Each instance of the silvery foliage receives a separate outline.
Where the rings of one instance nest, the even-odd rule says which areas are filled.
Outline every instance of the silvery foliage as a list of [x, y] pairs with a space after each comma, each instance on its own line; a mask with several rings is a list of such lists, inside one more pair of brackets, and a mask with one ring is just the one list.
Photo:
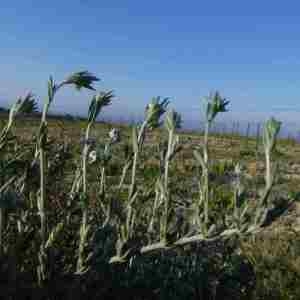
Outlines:
[[33, 97], [31, 93], [29, 93], [23, 98], [18, 98], [17, 102], [10, 108], [9, 112], [9, 116], [8, 121], [4, 128], [2, 130], [0, 134], [0, 149], [2, 149], [6, 144], [8, 137], [10, 131], [14, 121], [18, 113], [23, 112], [23, 108], [31, 101], [32, 97]]
[[88, 121], [90, 124], [94, 122], [97, 118], [99, 114], [103, 107], [110, 105], [112, 100], [114, 96], [112, 91], [107, 91], [109, 92], [101, 92], [96, 95], [93, 97], [89, 107], [88, 114]]
[[110, 147], [111, 145], [119, 142], [120, 140], [120, 133], [119, 129], [114, 128], [113, 127], [108, 134], [109, 138], [109, 142], [107, 144], [103, 145], [102, 144], [96, 145], [96, 141], [94, 139], [93, 146], [97, 146], [95, 147], [97, 148], [89, 152], [89, 156], [88, 160], [89, 164], [92, 164], [98, 161], [103, 163], [106, 164], [111, 158], [111, 154]]
[[276, 142], [276, 138], [280, 130], [281, 126], [281, 122], [276, 120], [275, 118], [270, 118], [265, 124], [263, 134], [263, 143], [266, 151], [270, 152], [271, 151], [274, 149]]
[[169, 104], [169, 99], [165, 97], [162, 101], [160, 96], [154, 97], [151, 102], [146, 107], [146, 112], [145, 110], [146, 116], [146, 121], [149, 129], [153, 129], [159, 127], [161, 124], [160, 119], [162, 115], [166, 112], [168, 104]]
[[179, 145], [179, 135], [174, 135], [175, 130], [178, 128], [178, 113], [172, 109], [170, 110], [169, 110], [166, 116], [164, 124], [165, 127], [169, 133], [172, 133], [169, 152], [167, 159], [170, 160], [174, 157], [176, 153], [178, 153], [181, 149], [181, 147]]
[[88, 161], [89, 164], [93, 164], [97, 162], [99, 162], [103, 164], [106, 164], [111, 158], [111, 153], [109, 144], [103, 145], [104, 144], [100, 144], [95, 147], [97, 148], [89, 152]]
[[90, 150], [89, 157], [89, 164], [94, 164], [92, 163], [96, 162], [97, 158], [97, 154], [96, 150], [92, 150], [91, 152]]
[[233, 187], [238, 188], [241, 184], [242, 168], [241, 164], [239, 163], [238, 162], [235, 166], [234, 171], [234, 173], [232, 177], [232, 183]]
[[114, 129], [111, 129], [108, 135], [109, 135], [110, 141], [112, 143], [116, 143], [120, 141], [120, 130], [116, 128], [112, 128]]

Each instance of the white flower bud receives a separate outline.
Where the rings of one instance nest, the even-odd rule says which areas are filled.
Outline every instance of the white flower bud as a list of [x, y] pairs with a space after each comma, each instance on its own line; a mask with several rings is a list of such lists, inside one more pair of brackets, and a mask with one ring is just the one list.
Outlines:
[[120, 131], [118, 129], [114, 128], [109, 132], [109, 137], [112, 143], [114, 143], [119, 142], [120, 138]]
[[90, 152], [89, 155], [89, 163], [91, 164], [95, 162], [97, 158], [97, 155], [96, 150], [94, 150]]

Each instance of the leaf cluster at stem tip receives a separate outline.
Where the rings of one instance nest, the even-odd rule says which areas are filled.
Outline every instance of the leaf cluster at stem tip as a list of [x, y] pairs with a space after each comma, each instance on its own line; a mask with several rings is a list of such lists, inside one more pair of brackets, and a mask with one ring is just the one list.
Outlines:
[[91, 85], [95, 82], [101, 80], [95, 76], [91, 73], [87, 71], [79, 71], [81, 72], [77, 72], [68, 77], [64, 82], [66, 84], [74, 84], [76, 88], [76, 89], [80, 90], [82, 88], [90, 89], [91, 90], [95, 90], [95, 88]]
[[229, 101], [225, 99], [227, 98], [222, 98], [218, 91], [214, 93], [215, 94], [209, 96], [207, 100], [208, 100], [207, 106], [206, 109], [206, 117], [207, 121], [209, 124], [213, 122], [218, 113], [222, 112], [226, 112], [228, 111], [227, 107], [229, 103]]
[[146, 115], [146, 119], [148, 124], [148, 128], [151, 129], [157, 128], [161, 125], [160, 120], [161, 116], [165, 113], [170, 102], [168, 97], [161, 100], [160, 96], [153, 98], [152, 99], [151, 103], [146, 106], [146, 112], [145, 110]]

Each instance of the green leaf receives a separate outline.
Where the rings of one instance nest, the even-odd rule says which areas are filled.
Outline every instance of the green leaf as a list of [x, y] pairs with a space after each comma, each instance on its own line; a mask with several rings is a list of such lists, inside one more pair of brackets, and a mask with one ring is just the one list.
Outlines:
[[47, 135], [48, 131], [47, 124], [44, 122], [42, 122], [39, 129], [38, 141], [39, 145], [38, 143], [40, 149], [44, 149], [47, 143]]
[[170, 131], [174, 131], [176, 127], [175, 120], [175, 111], [173, 110], [169, 110], [166, 116], [164, 126], [165, 124], [166, 129], [170, 132]]
[[89, 123], [93, 121], [93, 117], [96, 109], [96, 96], [93, 96], [93, 97], [90, 103], [88, 111], [88, 121]]
[[202, 169], [205, 169], [206, 168], [204, 160], [201, 154], [202, 153], [199, 153], [196, 149], [195, 151], [194, 149], [193, 154], [199, 164], [201, 165]]
[[25, 113], [33, 113], [38, 111], [37, 104], [35, 99], [33, 95], [34, 94], [29, 93], [25, 98], [20, 108], [20, 112]]
[[168, 104], [169, 104], [169, 99], [165, 97], [162, 101], [160, 97], [154, 97], [151, 102], [151, 103], [146, 106], [146, 111], [145, 111], [147, 123], [149, 129], [153, 129], [159, 127], [160, 125], [160, 119], [162, 115], [166, 112]]
[[45, 247], [46, 249], [49, 248], [54, 245], [55, 241], [62, 230], [63, 230], [64, 224], [63, 222], [59, 222], [53, 229], [49, 235], [49, 236], [45, 244]]
[[169, 110], [166, 116], [164, 124], [167, 130], [169, 131], [173, 131], [176, 129], [177, 129], [181, 128], [182, 118], [181, 120], [181, 115], [177, 112], [175, 110], [171, 109], [172, 110]]
[[53, 100], [56, 87], [52, 76], [50, 76], [48, 83], [48, 97], [47, 102], [48, 100], [48, 104], [49, 106], [50, 102], [52, 102], [52, 100]]
[[12, 124], [15, 117], [19, 111], [21, 107], [23, 102], [21, 98], [19, 98], [16, 103], [14, 103], [9, 112], [9, 118], [7, 126], [7, 128], [10, 128]]
[[76, 89], [80, 90], [82, 88], [90, 89], [91, 90], [95, 90], [93, 86], [91, 85], [95, 82], [101, 80], [89, 72], [87, 71], [81, 71], [79, 72], [74, 73], [67, 78], [63, 83], [64, 84], [68, 84], [75, 85]]
[[275, 146], [277, 137], [281, 127], [281, 122], [272, 117], [266, 122], [264, 126], [263, 137], [263, 143], [266, 150], [271, 151], [272, 151]]
[[99, 114], [103, 107], [110, 105], [113, 98], [114, 98], [113, 91], [109, 91], [107, 92], [101, 92], [92, 98], [92, 100], [89, 107], [88, 116], [88, 122], [94, 122], [97, 118]]
[[227, 111], [227, 105], [230, 103], [224, 98], [222, 98], [218, 92], [216, 92], [211, 96], [209, 96], [207, 105], [206, 110], [206, 118], [209, 123], [212, 123], [213, 121], [216, 117], [218, 113]]

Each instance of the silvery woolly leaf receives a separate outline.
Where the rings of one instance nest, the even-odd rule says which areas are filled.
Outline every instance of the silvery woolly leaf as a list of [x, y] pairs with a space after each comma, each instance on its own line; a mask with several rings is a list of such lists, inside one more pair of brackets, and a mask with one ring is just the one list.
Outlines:
[[101, 144], [97, 146], [96, 150], [92, 151], [91, 150], [92, 156], [93, 157], [94, 157], [94, 161], [93, 160], [93, 158], [91, 158], [92, 161], [94, 162], [97, 161], [101, 163], [103, 165], [104, 165], [112, 158], [110, 150], [109, 145], [101, 145]]
[[112, 90], [105, 92], [100, 92], [98, 95], [99, 100], [98, 98], [98, 100], [100, 103], [101, 107], [107, 106], [111, 104], [112, 98], [114, 98], [114, 95]]
[[54, 243], [57, 238], [57, 237], [60, 233], [62, 230], [64, 226], [64, 224], [65, 223], [61, 222], [57, 224], [53, 229], [49, 235], [48, 240], [46, 242], [45, 247], [46, 249], [52, 247]]
[[137, 153], [139, 149], [138, 140], [137, 134], [137, 130], [136, 127], [133, 127], [132, 132], [132, 141], [133, 149], [134, 153]]
[[97, 158], [97, 154], [95, 150], [94, 150], [90, 152], [89, 155], [89, 159], [88, 163], [90, 164], [94, 164], [92, 163], [96, 162]]
[[94, 114], [95, 114], [97, 104], [96, 106], [96, 96], [93, 96], [93, 97], [90, 103], [88, 111], [88, 122], [90, 123], [93, 119]]
[[175, 129], [174, 111], [175, 110], [169, 110], [166, 116], [164, 124], [165, 124], [165, 128], [170, 132], [170, 131], [174, 131]]
[[175, 111], [172, 109], [173, 110], [169, 110], [165, 119], [164, 125], [165, 123], [165, 128], [169, 131], [174, 131], [176, 129], [181, 128], [181, 118], [180, 114]]
[[160, 125], [160, 119], [162, 115], [166, 112], [167, 107], [169, 103], [169, 99], [165, 97], [162, 101], [160, 97], [154, 97], [151, 102], [151, 103], [146, 106], [146, 118], [148, 126], [149, 129], [153, 129], [159, 127]]
[[13, 105], [9, 111], [9, 118], [7, 126], [8, 129], [12, 124], [14, 119], [20, 108], [22, 104], [22, 100], [20, 97], [14, 105], [13, 103]]
[[44, 149], [47, 143], [47, 136], [48, 128], [46, 123], [44, 122], [42, 122], [40, 126], [38, 136], [38, 140], [39, 148], [43, 148]]
[[216, 234], [217, 230], [217, 228], [215, 224], [212, 224], [209, 229], [207, 233], [207, 236], [210, 237], [214, 236]]
[[197, 150], [195, 150], [194, 149], [193, 154], [197, 161], [201, 166], [203, 170], [207, 167], [206, 166], [203, 158], [201, 153]]
[[180, 141], [179, 135], [175, 135], [173, 140], [172, 147], [172, 152], [176, 150], [175, 149], [178, 145]]
[[231, 235], [239, 233], [239, 230], [237, 229], [228, 229], [226, 230], [225, 230], [219, 235], [223, 237], [231, 236]]
[[50, 76], [48, 83], [48, 99], [49, 103], [48, 104], [53, 100], [55, 91], [56, 91], [56, 87], [52, 76]]
[[273, 150], [274, 147], [276, 142], [276, 139], [281, 127], [281, 122], [276, 120], [275, 118], [271, 118], [265, 123], [264, 127], [263, 136], [263, 142], [265, 149], [267, 149], [269, 151]]
[[254, 224], [253, 224], [249, 226], [245, 232], [246, 233], [251, 233], [255, 232], [258, 228], [258, 226]]
[[97, 118], [99, 114], [103, 107], [110, 105], [111, 101], [114, 96], [112, 91], [107, 91], [109, 92], [101, 92], [92, 98], [89, 108], [88, 115], [88, 121], [89, 123], [94, 122]]
[[234, 172], [236, 176], [240, 176], [241, 175], [241, 171], [242, 169], [240, 163], [238, 163], [235, 165]]
[[249, 203], [248, 203], [246, 204], [245, 205], [242, 210], [240, 217], [241, 219], [245, 219], [244, 218], [248, 212], [249, 206], [250, 208]]
[[9, 111], [9, 118], [7, 126], [9, 128], [12, 124], [14, 119], [19, 112], [22, 112], [22, 107], [28, 103], [33, 97], [31, 93], [28, 93], [24, 98], [20, 97], [13, 105]]
[[118, 129], [114, 128], [110, 130], [109, 135], [109, 136], [111, 143], [116, 143], [120, 141], [120, 131]]

